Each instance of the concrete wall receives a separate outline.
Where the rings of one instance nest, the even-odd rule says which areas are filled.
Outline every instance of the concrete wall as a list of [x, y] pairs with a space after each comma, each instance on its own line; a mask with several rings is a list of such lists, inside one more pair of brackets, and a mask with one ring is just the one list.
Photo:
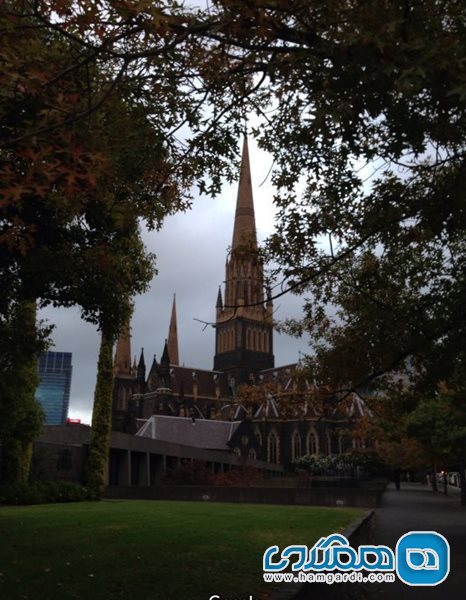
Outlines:
[[87, 447], [83, 446], [77, 446], [39, 442], [35, 442], [31, 466], [30, 475], [30, 480], [64, 480], [82, 483], [84, 467], [87, 455]]
[[190, 501], [205, 501], [262, 504], [304, 505], [327, 506], [374, 507], [380, 505], [382, 491], [378, 489], [324, 488], [313, 489], [248, 487], [250, 488], [211, 486], [167, 486], [137, 487], [110, 486], [107, 490], [106, 497], [113, 499], [177, 500]]
[[[242, 466], [244, 460], [229, 452], [196, 448], [176, 443], [159, 441], [118, 432], [112, 432], [110, 442], [109, 465], [109, 481], [110, 485], [125, 486], [129, 485], [142, 486], [159, 484], [167, 470], [175, 468], [183, 461], [195, 460], [205, 462], [215, 473], [222, 472], [236, 466]], [[31, 475], [31, 479], [64, 479], [82, 483], [90, 438], [90, 427], [85, 425], [67, 425], [65, 426], [46, 426], [38, 440], [34, 443]], [[282, 475], [284, 470], [282, 466], [259, 461], [251, 461], [249, 465], [262, 470], [269, 475]]]

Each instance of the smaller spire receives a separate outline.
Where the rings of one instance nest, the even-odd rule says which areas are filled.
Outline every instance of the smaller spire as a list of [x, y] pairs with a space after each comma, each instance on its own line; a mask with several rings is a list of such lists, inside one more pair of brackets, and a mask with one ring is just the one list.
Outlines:
[[156, 357], [156, 356], [154, 353], [153, 360], [149, 373], [149, 377], [157, 372], [158, 365]]
[[163, 351], [161, 359], [160, 365], [164, 367], [168, 367], [170, 364], [170, 359], [168, 345], [168, 341], [166, 338]]
[[[144, 352], [144, 348], [141, 348], [141, 350], [139, 362], [138, 366], [143, 366], [145, 368]], [[154, 357], [155, 359], [155, 356]]]
[[222, 310], [223, 308], [223, 302], [222, 297], [221, 286], [219, 286], [218, 293], [217, 297], [216, 308]]
[[146, 365], [145, 366], [144, 353], [144, 348], [141, 348], [141, 352], [139, 362], [137, 368], [137, 373], [139, 378], [145, 379]]
[[171, 387], [170, 364], [170, 357], [168, 347], [168, 342], [166, 339], [158, 373], [162, 383], [162, 387], [169, 388]]
[[178, 343], [177, 326], [176, 303], [176, 294], [174, 294], [173, 299], [172, 309], [168, 335], [168, 353], [170, 358], [171, 364], [175, 365], [179, 365], [179, 356]]

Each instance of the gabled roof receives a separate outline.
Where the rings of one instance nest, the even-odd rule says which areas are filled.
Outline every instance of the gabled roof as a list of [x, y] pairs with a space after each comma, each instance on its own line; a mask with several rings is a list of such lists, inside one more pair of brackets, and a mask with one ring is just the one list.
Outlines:
[[280, 412], [278, 408], [277, 404], [275, 400], [271, 394], [269, 394], [265, 403], [262, 403], [254, 415], [254, 418], [264, 417], [269, 418], [276, 418], [280, 417]]
[[192, 447], [214, 450], [229, 450], [228, 442], [240, 424], [240, 421], [220, 421], [205, 419], [195, 419], [183, 417], [177, 417], [157, 415], [153, 415], [145, 422], [135, 436], [146, 437], [157, 440], [181, 444]]

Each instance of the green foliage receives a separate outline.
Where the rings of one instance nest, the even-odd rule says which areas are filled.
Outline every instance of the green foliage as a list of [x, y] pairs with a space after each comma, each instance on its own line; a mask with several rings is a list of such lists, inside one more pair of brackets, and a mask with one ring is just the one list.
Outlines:
[[20, 301], [9, 304], [10, 314], [6, 316], [0, 316], [0, 386], [0, 442], [2, 446], [2, 480], [12, 482], [27, 481], [32, 452], [32, 443], [42, 428], [42, 411], [35, 399], [35, 389], [38, 382], [36, 354], [42, 345], [41, 333], [37, 334], [36, 323], [36, 311], [34, 301]]
[[[184, 188], [191, 181], [192, 171], [175, 163], [160, 129], [155, 126], [156, 116], [138, 93], [139, 85], [130, 74], [113, 82], [114, 71], [79, 39], [79, 34], [87, 37], [93, 25], [90, 21], [77, 32], [74, 23], [60, 32], [57, 19], [64, 8], [53, 2], [36, 3], [11, 1], [0, 6], [0, 56], [3, 64], [0, 95], [0, 272], [3, 293], [0, 299], [0, 328], [6, 330], [8, 343], [0, 348], [2, 358], [10, 353], [18, 358], [11, 366], [5, 358], [5, 376], [0, 382], [1, 440], [5, 447], [3, 465], [5, 478], [16, 480], [26, 477], [30, 455], [30, 443], [39, 430], [39, 412], [33, 401], [36, 377], [34, 358], [43, 347], [43, 336], [28, 328], [26, 344], [22, 339], [25, 324], [19, 318], [13, 323], [14, 310], [22, 307], [23, 298], [37, 300], [40, 305], [80, 306], [84, 318], [98, 326], [110, 345], [129, 316], [129, 298], [145, 290], [154, 273], [154, 257], [146, 252], [140, 236], [139, 221], [143, 218], [150, 228], [159, 227], [166, 215], [189, 206]], [[93, 429], [104, 437], [101, 443], [93, 436], [91, 452], [92, 484], [99, 489], [104, 478], [100, 456], [104, 454], [110, 415], [104, 405], [110, 402], [112, 386], [101, 382], [112, 373], [107, 371], [100, 376], [96, 392], [96, 421]]]
[[464, 404], [464, 387], [456, 390], [442, 386], [435, 396], [421, 399], [414, 410], [407, 415], [406, 424], [407, 434], [415, 438], [421, 443], [432, 458], [438, 460], [457, 461], [462, 459], [466, 452], [466, 410]]
[[[311, 339], [310, 377], [342, 389], [362, 387], [394, 369], [404, 370], [408, 358], [419, 384], [433, 391], [441, 379], [448, 380], [458, 365], [465, 363], [466, 234], [464, 182], [465, 173], [466, 109], [464, 4], [442, 0], [434, 2], [290, 2], [280, 0], [243, 3], [239, 0], [226, 0], [218, 3], [237, 26], [223, 29], [224, 39], [237, 48], [253, 71], [264, 73], [264, 84], [257, 93], [255, 109], [262, 119], [255, 131], [262, 147], [273, 154], [272, 182], [277, 185], [277, 230], [268, 243], [269, 256], [278, 263], [282, 288], [309, 295], [305, 307], [305, 320], [288, 323], [289, 332], [307, 332]], [[260, 106], [261, 99], [269, 104], [266, 111]]]
[[91, 490], [73, 482], [65, 481], [37, 481], [33, 482], [23, 482], [0, 486], [0, 504], [15, 505], [25, 505], [82, 501], [87, 500], [93, 500], [97, 499], [95, 495]]

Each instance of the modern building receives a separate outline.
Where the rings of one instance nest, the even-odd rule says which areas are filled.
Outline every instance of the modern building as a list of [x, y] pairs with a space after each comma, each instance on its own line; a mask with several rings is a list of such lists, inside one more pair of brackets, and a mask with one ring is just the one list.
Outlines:
[[40, 381], [39, 385], [36, 390], [36, 399], [41, 405], [44, 412], [45, 420], [45, 425], [62, 425], [66, 423], [68, 412], [72, 372], [72, 353], [68, 352], [57, 352], [49, 351], [41, 354], [39, 358], [38, 369]]
[[[163, 441], [183, 444], [193, 436], [188, 424], [191, 420], [196, 434], [223, 435], [224, 444], [233, 454], [246, 460], [259, 460], [287, 467], [295, 460], [305, 454], [329, 455], [343, 452], [358, 443], [351, 435], [352, 423], [364, 414], [365, 408], [360, 398], [353, 396], [343, 399], [327, 396], [306, 378], [299, 363], [276, 367], [273, 351], [273, 304], [270, 292], [264, 285], [264, 272], [258, 249], [248, 148], [246, 139], [244, 143], [231, 249], [226, 261], [225, 288], [218, 290], [215, 307], [215, 351], [212, 370], [181, 366], [177, 332], [176, 303], [174, 299], [168, 334], [160, 362], [155, 357], [147, 374], [143, 350], [138, 363], [132, 362], [130, 324], [122, 330], [117, 344], [114, 365], [113, 430], [157, 438], [163, 429]], [[218, 422], [207, 428], [197, 427], [199, 419]], [[245, 401], [244, 386], [248, 386], [251, 392], [249, 401]], [[177, 418], [185, 419], [175, 426]], [[169, 417], [155, 419], [154, 415]], [[228, 428], [227, 421], [235, 426]]]

